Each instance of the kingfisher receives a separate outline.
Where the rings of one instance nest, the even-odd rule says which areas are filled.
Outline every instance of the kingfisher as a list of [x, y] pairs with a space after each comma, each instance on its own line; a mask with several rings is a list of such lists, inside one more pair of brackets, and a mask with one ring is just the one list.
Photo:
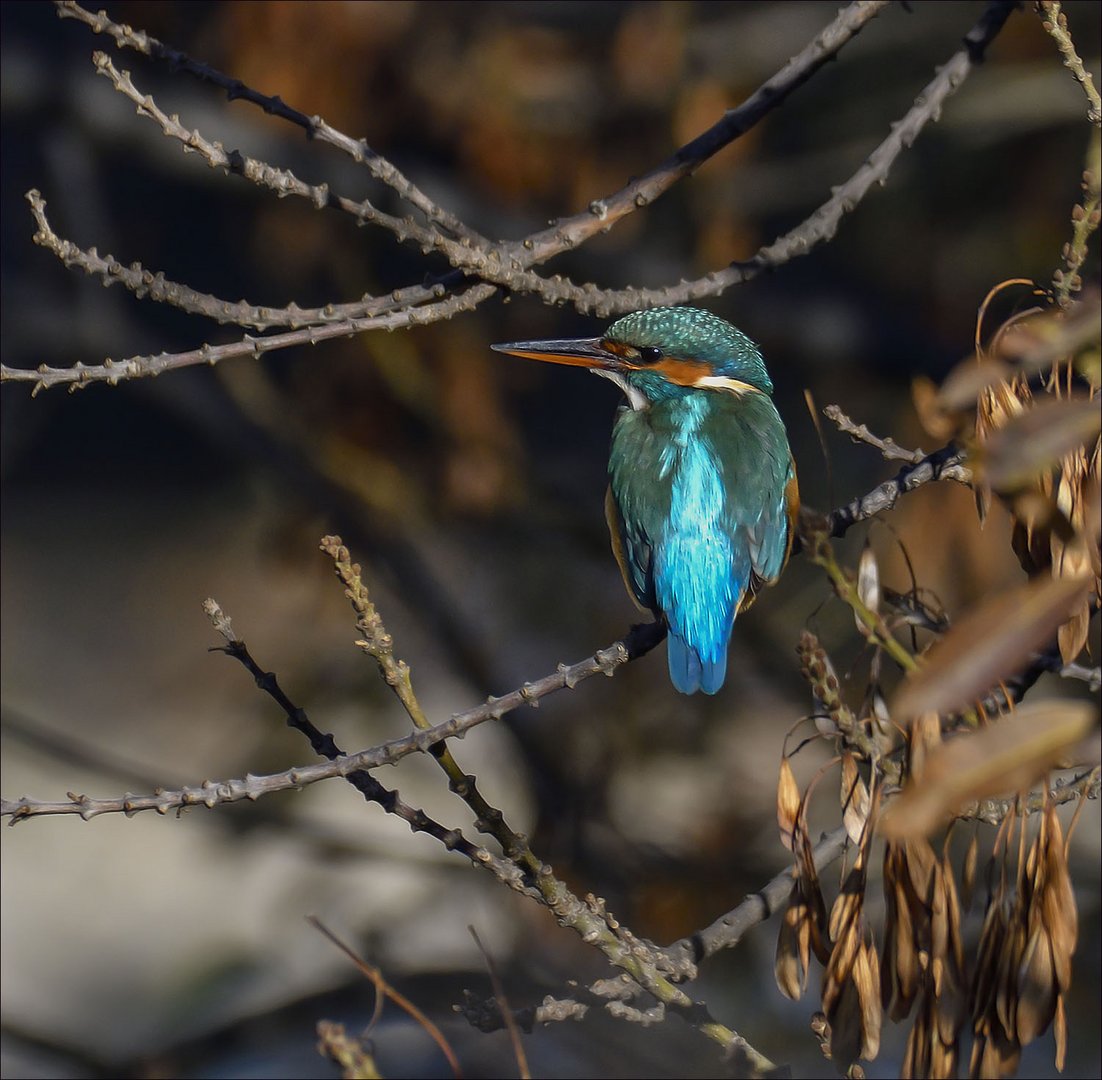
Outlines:
[[725, 681], [728, 648], [736, 615], [751, 605], [760, 589], [778, 579], [791, 550], [799, 501], [796, 474], [784, 424], [772, 400], [773, 387], [759, 347], [738, 328], [708, 311], [690, 307], [660, 307], [625, 315], [596, 338], [525, 341], [492, 345], [493, 350], [521, 357], [584, 367], [616, 384], [625, 395], [612, 432], [605, 510], [614, 552], [627, 589], [639, 606], [667, 624], [669, 678], [678, 692], [715, 694]]

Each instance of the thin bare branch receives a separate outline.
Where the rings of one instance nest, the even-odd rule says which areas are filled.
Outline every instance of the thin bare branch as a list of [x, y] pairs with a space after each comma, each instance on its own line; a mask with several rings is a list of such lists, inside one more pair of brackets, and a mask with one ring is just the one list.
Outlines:
[[871, 433], [866, 425], [854, 423], [836, 404], [830, 404], [823, 409], [823, 413], [836, 425], [841, 432], [850, 436], [853, 441], [868, 444], [878, 449], [886, 460], [901, 460], [911, 464], [918, 464], [928, 455], [921, 449], [909, 450], [900, 446], [890, 438], [881, 438]]
[[379, 1017], [383, 999], [388, 998], [401, 1008], [431, 1037], [447, 1060], [454, 1077], [461, 1080], [462, 1072], [457, 1056], [438, 1026], [412, 1002], [389, 984], [379, 969], [368, 963], [326, 926], [318, 917], [307, 915], [307, 921], [350, 959], [357, 968], [374, 986], [376, 993], [376, 1006], [371, 1026], [375, 1025]]
[[[333, 562], [335, 571], [357, 616], [356, 627], [365, 637], [356, 644], [375, 659], [382, 677], [398, 698], [414, 726], [421, 731], [432, 726], [415, 693], [408, 664], [395, 656], [392, 637], [387, 630], [362, 578], [360, 565], [352, 563], [350, 553], [338, 536], [325, 536], [321, 542], [321, 549]], [[476, 828], [484, 834], [494, 836], [505, 855], [535, 888], [545, 896], [563, 894], [566, 886], [552, 878], [550, 870], [532, 851], [525, 837], [509, 827], [501, 810], [489, 803], [478, 789], [475, 776], [462, 770], [446, 742], [442, 741], [429, 748], [430, 754], [448, 778], [450, 790], [462, 799], [474, 815]]]
[[[517, 891], [531, 894], [531, 890], [526, 887], [517, 868], [467, 840], [459, 829], [448, 829], [420, 809], [406, 804], [397, 791], [384, 786], [367, 770], [358, 770], [345, 775], [344, 779], [359, 791], [367, 801], [377, 803], [387, 812], [403, 819], [414, 833], [424, 832], [438, 841], [448, 850], [458, 851], [476, 865], [489, 869], [502, 881]], [[230, 619], [213, 599], [207, 599], [203, 606], [215, 630], [224, 638], [226, 645], [219, 650], [239, 661], [252, 676], [257, 686], [274, 700], [284, 712], [288, 726], [307, 737], [315, 753], [333, 762], [344, 756], [331, 734], [321, 732], [309, 719], [304, 709], [294, 704], [280, 686], [274, 673], [264, 671], [251, 656], [245, 644], [235, 633]]]
[[41, 815], [78, 814], [86, 820], [107, 813], [133, 814], [150, 809], [162, 814], [200, 805], [210, 808], [226, 803], [257, 799], [279, 791], [296, 790], [316, 782], [394, 763], [413, 753], [427, 753], [432, 745], [446, 738], [463, 737], [468, 730], [527, 705], [534, 705], [549, 694], [564, 689], [572, 689], [584, 680], [598, 674], [610, 675], [620, 666], [647, 653], [663, 640], [664, 629], [652, 623], [636, 627], [621, 640], [574, 665], [563, 665], [555, 672], [432, 727], [335, 760], [291, 769], [279, 773], [203, 783], [174, 790], [159, 789], [149, 796], [127, 793], [119, 799], [95, 799], [71, 792], [66, 801], [0, 800], [0, 817], [9, 816], [14, 822]]
[[[964, 45], [937, 73], [902, 119], [891, 126], [891, 132], [849, 179], [832, 191], [832, 197], [800, 224], [747, 259], [694, 280], [659, 289], [601, 289], [589, 284], [579, 286], [565, 279], [554, 279], [541, 287], [533, 274], [518, 272], [508, 284], [515, 290], [536, 292], [547, 303], [571, 302], [579, 311], [603, 316], [660, 305], [680, 304], [720, 294], [732, 286], [751, 280], [766, 270], [775, 269], [833, 238], [843, 217], [856, 208], [874, 185], [883, 185], [896, 158], [911, 145], [928, 122], [938, 120], [943, 105], [982, 59], [986, 48], [1002, 28], [1016, 4], [1011, 0], [991, 0], [975, 26], [964, 38]], [[640, 193], [637, 205], [646, 205], [651, 199]], [[536, 238], [531, 238], [535, 252], [541, 250]]]
[[[888, 6], [887, 0], [855, 0], [840, 10], [833, 21], [807, 46], [738, 107], [727, 111], [718, 122], [677, 151], [672, 157], [613, 194], [591, 202], [587, 209], [511, 246], [528, 266], [577, 246], [639, 208], [646, 206], [760, 121], [837, 54], [870, 20]], [[97, 33], [109, 33], [120, 47], [130, 48], [169, 63], [173, 69], [183, 71], [222, 88], [231, 100], [243, 99], [303, 128], [309, 137], [321, 136], [357, 158], [357, 147], [369, 169], [425, 213], [433, 221], [478, 244], [485, 242], [453, 217], [450, 225], [439, 216], [444, 213], [421, 193], [391, 165], [364, 144], [335, 131], [317, 117], [310, 117], [284, 104], [280, 98], [263, 95], [241, 82], [166, 46], [149, 35], [112, 22], [103, 12], [93, 15], [71, 0], [62, 0], [57, 4], [59, 17], [79, 19]]]
[[[0, 364], [0, 381], [33, 382], [33, 394], [61, 383], [76, 389], [97, 381], [113, 385], [129, 379], [151, 376], [182, 367], [251, 355], [375, 329], [389, 329], [430, 323], [473, 308], [496, 292], [493, 282], [514, 289], [527, 288], [551, 303], [559, 296], [560, 279], [518, 279], [529, 267], [575, 247], [638, 208], [647, 205], [760, 120], [838, 52], [886, 4], [885, 0], [858, 0], [843, 9], [827, 28], [738, 108], [728, 111], [718, 123], [675, 153], [670, 159], [613, 195], [591, 202], [588, 209], [515, 243], [493, 246], [475, 242], [472, 247], [451, 244], [430, 229], [422, 239], [441, 249], [458, 266], [481, 277], [484, 281], [444, 300], [464, 279], [455, 271], [425, 285], [402, 290], [401, 306], [374, 317], [348, 318], [325, 328], [331, 333], [319, 334], [304, 330], [215, 346], [207, 344], [181, 353], [138, 356], [96, 365], [77, 364], [69, 368], [14, 369]], [[174, 66], [223, 87], [231, 98], [244, 98], [313, 132], [314, 120], [274, 99], [267, 97], [165, 46], [145, 33], [112, 22], [102, 13], [94, 16], [75, 3], [59, 3], [59, 17], [80, 19], [94, 31], [111, 35], [118, 45], [170, 61]], [[602, 313], [601, 290], [587, 285], [588, 310]], [[268, 177], [279, 187], [290, 174]], [[138, 96], [139, 107], [149, 112], [147, 100]]]
[[948, 479], [967, 485], [971, 484], [971, 472], [965, 464], [965, 455], [955, 444], [951, 443], [927, 455], [915, 464], [905, 466], [894, 478], [883, 483], [870, 492], [831, 512], [826, 519], [830, 536], [841, 537], [855, 524], [892, 509], [902, 495], [935, 480]]
[[1059, 677], [1085, 682], [1092, 693], [1098, 693], [1102, 686], [1102, 667], [1088, 668], [1082, 665], [1073, 663], [1064, 665], [1058, 670]]
[[[708, 926], [668, 946], [664, 951], [681, 970], [692, 971], [695, 966], [721, 950], [735, 947], [748, 930], [769, 918], [784, 906], [790, 895], [794, 879], [792, 868], [786, 868], [756, 892], [746, 897], [741, 903]], [[848, 840], [845, 826], [840, 826], [823, 837], [813, 849], [813, 858], [816, 869], [821, 870], [841, 857]]]
[[1095, 127], [1102, 126], [1102, 100], [1090, 74], [1087, 70], [1078, 54], [1068, 26], [1067, 19], [1058, 0], [1038, 0], [1037, 8], [1043, 17], [1043, 28], [1054, 40], [1063, 58], [1064, 63], [1083, 90], [1088, 102], [1087, 118]]
[[155, 302], [163, 302], [189, 313], [201, 315], [220, 323], [265, 330], [277, 327], [297, 328], [331, 323], [365, 316], [377, 298], [365, 297], [358, 302], [346, 304], [328, 304], [321, 308], [305, 309], [293, 303], [281, 308], [254, 305], [244, 300], [233, 302], [192, 289], [188, 286], [166, 278], [163, 272], [151, 272], [136, 261], [126, 266], [109, 254], [101, 256], [96, 249], [83, 249], [55, 233], [46, 215], [46, 203], [37, 190], [33, 189], [25, 193], [37, 226], [33, 241], [53, 254], [66, 266], [100, 278], [106, 287], [118, 283], [140, 299], [147, 297]]
[[521, 1080], [530, 1080], [531, 1074], [518, 1027], [514, 1019], [502, 982], [491, 954], [484, 946], [473, 925], [467, 927], [483, 956], [491, 979], [495, 1000], [498, 1004], [510, 1039]]
[[166, 45], [145, 32], [110, 20], [104, 11], [93, 14], [71, 0], [55, 0], [58, 17], [80, 20], [94, 32], [111, 36], [119, 48], [129, 48], [152, 58], [165, 61], [173, 70], [187, 73], [224, 90], [229, 100], [244, 100], [261, 107], [264, 111], [301, 127], [309, 138], [317, 138], [338, 148], [366, 167], [373, 176], [390, 186], [396, 193], [423, 213], [430, 222], [474, 243], [486, 243], [485, 239], [427, 196], [391, 163], [371, 149], [365, 140], [352, 139], [328, 125], [320, 116], [309, 116], [287, 105], [278, 96], [267, 96], [249, 87], [240, 80], [226, 75]]
[[1018, 797], [1003, 799], [989, 798], [965, 808], [956, 816], [963, 820], [977, 820], [993, 825], [1000, 824], [1017, 804], [1028, 814], [1041, 812], [1047, 804], [1061, 805], [1078, 800], [1094, 800], [1099, 798], [1101, 780], [1097, 766], [1066, 781], [1059, 782], [1046, 791], [1032, 792], [1018, 804]]
[[151, 94], [143, 94], [135, 85], [128, 71], [119, 71], [105, 53], [98, 51], [92, 54], [97, 73], [108, 78], [116, 90], [136, 104], [138, 114], [156, 122], [165, 136], [177, 140], [182, 146], [185, 153], [198, 153], [211, 168], [218, 168], [268, 189], [281, 198], [291, 195], [305, 199], [318, 209], [330, 207], [338, 209], [354, 218], [358, 225], [375, 224], [387, 229], [401, 242], [412, 242], [421, 246], [423, 254], [435, 249], [447, 253], [455, 265], [462, 266], [468, 262], [476, 266], [483, 261], [434, 227], [419, 225], [412, 217], [400, 218], [380, 210], [367, 199], [358, 201], [334, 194], [326, 183], [310, 184], [300, 179], [288, 170], [279, 168], [235, 150], [227, 152], [220, 142], [207, 140], [198, 130], [185, 127], [176, 115], [169, 116], [157, 104]]
[[[0, 364], [0, 381], [33, 382], [32, 395], [57, 385], [66, 385], [72, 392], [98, 382], [114, 386], [131, 379], [160, 375], [169, 371], [200, 364], [212, 366], [224, 360], [246, 356], [257, 358], [269, 352], [295, 346], [311, 345], [373, 329], [391, 330], [432, 323], [471, 310], [494, 293], [495, 285], [479, 284], [434, 303], [417, 306], [398, 305], [396, 310], [370, 317], [343, 319], [330, 325], [309, 327], [266, 336], [245, 335], [241, 340], [219, 345], [204, 344], [197, 348], [183, 352], [132, 356], [118, 361], [109, 358], [99, 365], [78, 364], [68, 368], [57, 368], [41, 365], [34, 369], [19, 369]], [[423, 294], [424, 289], [414, 288], [400, 294]], [[439, 285], [439, 295], [446, 296], [445, 288]]]

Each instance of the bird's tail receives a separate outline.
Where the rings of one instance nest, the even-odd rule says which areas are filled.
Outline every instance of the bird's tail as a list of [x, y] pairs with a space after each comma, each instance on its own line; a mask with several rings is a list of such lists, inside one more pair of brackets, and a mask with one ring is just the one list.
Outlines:
[[671, 630], [668, 637], [668, 660], [671, 682], [680, 693], [691, 694], [700, 691], [710, 695], [715, 694], [722, 686], [725, 679], [727, 663], [727, 651], [724, 646], [715, 657], [707, 660], [702, 659], [700, 653], [679, 636]]

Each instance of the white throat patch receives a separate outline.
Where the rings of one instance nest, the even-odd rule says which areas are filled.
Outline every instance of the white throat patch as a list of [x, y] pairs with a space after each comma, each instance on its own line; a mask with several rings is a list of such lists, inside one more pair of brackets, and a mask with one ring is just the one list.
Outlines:
[[610, 370], [598, 368], [591, 368], [592, 373], [615, 383], [624, 393], [632, 410], [637, 411], [643, 411], [649, 407], [649, 403], [643, 393], [629, 383], [621, 373]]

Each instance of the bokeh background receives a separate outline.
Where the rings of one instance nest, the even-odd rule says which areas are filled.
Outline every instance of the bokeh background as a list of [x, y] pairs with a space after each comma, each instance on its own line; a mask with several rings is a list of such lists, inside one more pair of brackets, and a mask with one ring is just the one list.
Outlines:
[[[358, 650], [350, 611], [316, 542], [336, 531], [350, 544], [434, 720], [614, 642], [636, 618], [608, 551], [602, 509], [607, 441], [618, 392], [600, 379], [489, 353], [490, 341], [594, 333], [595, 320], [514, 297], [430, 328], [366, 336], [77, 395], [3, 388], [3, 794], [61, 798], [67, 790], [109, 795], [286, 768], [311, 756], [239, 666], [220, 655], [200, 602], [215, 596], [263, 666], [348, 750], [404, 733], [405, 717]], [[352, 942], [448, 1031], [472, 1076], [516, 1074], [505, 1035], [480, 1036], [449, 1012], [464, 987], [490, 995], [484, 964], [465, 928], [473, 924], [499, 962], [514, 1006], [606, 973], [599, 960], [551, 919], [335, 782], [253, 804], [170, 818], [41, 819], [2, 834], [4, 1076], [336, 1076], [312, 1051], [317, 1019], [366, 1024], [373, 993], [302, 917], [312, 912]], [[366, 139], [442, 203], [488, 235], [515, 239], [622, 186], [736, 105], [834, 16], [835, 3], [112, 3], [109, 14]], [[39, 187], [59, 234], [230, 299], [315, 305], [418, 282], [442, 264], [338, 215], [272, 196], [184, 154], [93, 72], [91, 51], [105, 48], [188, 127], [349, 195], [396, 203], [347, 159], [276, 120], [109, 44], [41, 3], [0, 4], [3, 362], [63, 365], [233, 340], [235, 333], [72, 274], [34, 243], [23, 192]], [[828, 245], [708, 304], [763, 344], [793, 441], [805, 504], [828, 510], [892, 474], [874, 452], [828, 432], [824, 459], [803, 392], [908, 445], [929, 444], [910, 407], [911, 379], [941, 376], [972, 348], [977, 308], [992, 285], [1012, 276], [1048, 282], [1069, 232], [1088, 135], [1084, 100], [1031, 9], [1014, 14], [983, 65]], [[813, 627], [858, 688], [868, 668], [851, 620], [812, 568], [795, 559], [781, 583], [738, 624], [727, 689], [713, 700], [672, 693], [662, 652], [466, 738], [457, 756], [576, 889], [597, 893], [634, 930], [665, 943], [709, 922], [785, 866], [774, 823], [776, 768], [784, 732], [811, 709], [793, 651], [801, 627]], [[787, 104], [658, 203], [551, 267], [609, 286], [668, 284], [746, 256], [811, 213], [874, 149], [981, 12], [980, 3], [893, 4]], [[852, 559], [868, 535], [893, 587], [909, 586], [899, 544], [950, 614], [1020, 575], [1000, 513], [979, 529], [967, 490], [932, 484], [841, 548]], [[537, 1076], [718, 1075], [713, 1046], [675, 1021], [650, 1030], [594, 1017], [538, 1032], [528, 1043]], [[771, 924], [708, 966], [699, 994], [766, 1053], [805, 1076], [829, 1071], [807, 1027], [815, 996], [793, 1006], [773, 986]], [[1070, 1075], [1098, 1075], [1098, 812], [1089, 805], [1078, 828], [1076, 877], [1083, 932], [1071, 1017]], [[448, 1075], [427, 1037], [391, 1007], [374, 1037], [385, 1075]], [[408, 760], [383, 779], [450, 824], [471, 825], [428, 762]], [[1099, 5], [1064, 4], [1081, 53], [1098, 77]], [[1049, 1036], [1028, 1052], [1022, 1075], [1053, 1074]], [[894, 1075], [901, 1056], [897, 1029], [869, 1075]]]

